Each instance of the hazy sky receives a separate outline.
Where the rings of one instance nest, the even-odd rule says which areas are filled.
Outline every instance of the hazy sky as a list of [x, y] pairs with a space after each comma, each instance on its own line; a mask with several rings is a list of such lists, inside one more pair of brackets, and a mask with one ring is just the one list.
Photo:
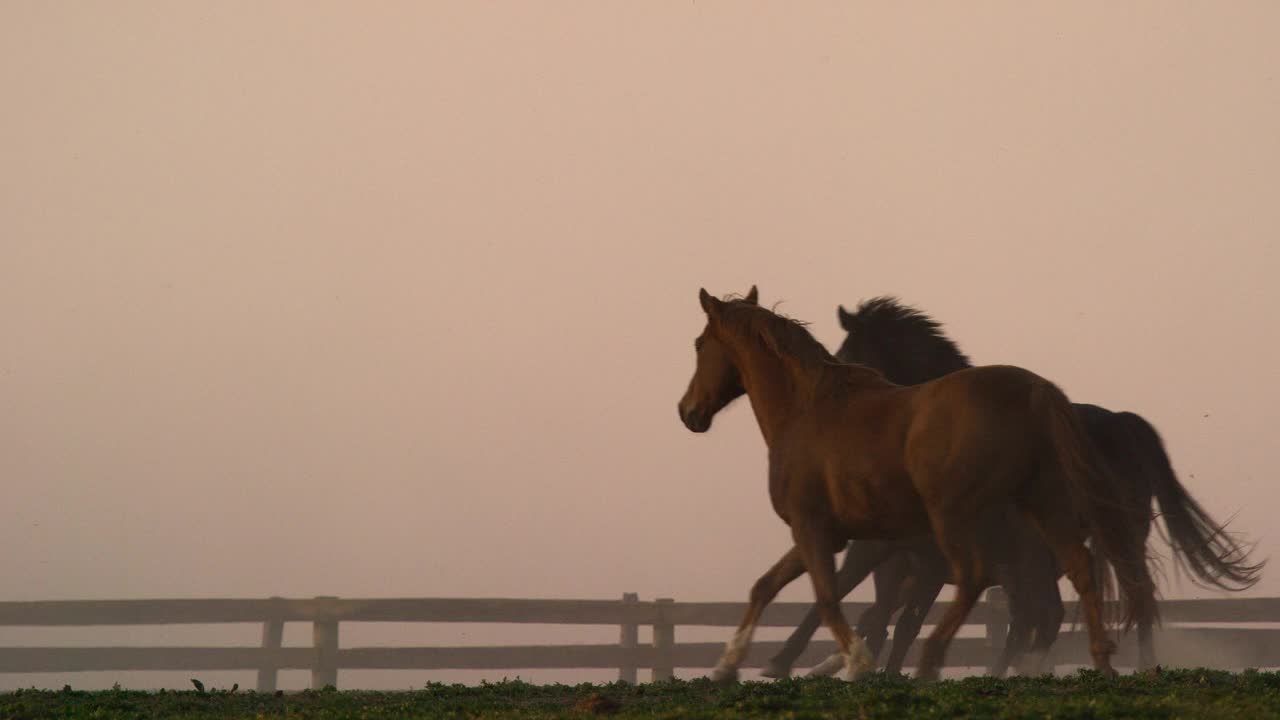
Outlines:
[[[1280, 272], [1280, 5], [1270, 2], [695, 3], [6, 2], [0, 5], [0, 519], [0, 599], [262, 596], [455, 596], [744, 599], [751, 583], [790, 543], [766, 498], [764, 445], [744, 403], [731, 407], [703, 437], [684, 429], [674, 410], [694, 365], [692, 341], [704, 323], [696, 291], [743, 292], [752, 283], [834, 350], [841, 338], [835, 306], [890, 292], [936, 316], [976, 362], [1021, 364], [1061, 384], [1073, 399], [1141, 412], [1161, 430], [1183, 480], [1199, 500], [1275, 554]], [[1253, 594], [1280, 594], [1280, 576], [1268, 573]], [[810, 599], [808, 582], [795, 583], [783, 598]], [[1206, 596], [1185, 582], [1164, 594]]]

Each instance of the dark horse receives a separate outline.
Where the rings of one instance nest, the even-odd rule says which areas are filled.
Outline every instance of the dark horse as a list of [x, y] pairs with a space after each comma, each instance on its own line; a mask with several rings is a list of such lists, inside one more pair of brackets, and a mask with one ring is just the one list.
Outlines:
[[[1154, 498], [1159, 504], [1176, 561], [1197, 583], [1227, 590], [1241, 590], [1256, 583], [1264, 563], [1247, 564], [1248, 552], [1233, 540], [1188, 493], [1175, 474], [1159, 434], [1143, 417], [1131, 412], [1114, 412], [1094, 405], [1076, 404], [1074, 409], [1083, 427], [1112, 469], [1128, 499], [1149, 506]], [[887, 296], [862, 302], [853, 314], [839, 307], [839, 321], [848, 334], [836, 357], [842, 361], [874, 367], [898, 385], [918, 385], [973, 366], [967, 356], [942, 332], [939, 324], [924, 314]], [[875, 566], [876, 601], [859, 622], [859, 630], [876, 651], [884, 641], [892, 612], [906, 605], [895, 629], [893, 651], [885, 668], [896, 672], [949, 572], [943, 555], [932, 542], [898, 552], [880, 565], [887, 552], [882, 543], [852, 542], [840, 571], [839, 592], [846, 594]], [[1011, 593], [1012, 622], [1005, 650], [991, 671], [1001, 675], [1013, 656], [1026, 649], [1034, 632], [1034, 651], [1046, 652], [1056, 636], [1062, 620], [1062, 605], [1055, 586], [1053, 595], [1041, 598], [1043, 608], [1021, 613]], [[812, 609], [778, 654], [769, 661], [767, 672], [774, 676], [786, 675], [819, 624], [818, 613]], [[1155, 665], [1151, 634], [1152, 616], [1138, 616], [1140, 668]], [[1137, 530], [1145, 541], [1151, 529], [1148, 521]], [[1040, 585], [1026, 583], [1031, 591]]]
[[838, 362], [802, 325], [758, 306], [754, 288], [746, 300], [720, 301], [701, 290], [699, 299], [708, 323], [696, 341], [696, 370], [678, 408], [683, 423], [695, 433], [708, 430], [717, 411], [746, 393], [768, 448], [770, 498], [776, 513], [789, 525], [795, 545], [753, 585], [747, 612], [712, 674], [718, 681], [735, 678], [763, 609], [785, 585], [807, 571], [813, 583], [818, 613], [833, 633], [849, 680], [873, 668], [865, 643], [853, 633], [841, 611], [833, 556], [851, 539], [900, 539], [932, 534], [949, 566], [957, 597], [926, 643], [917, 675], [936, 678], [947, 647], [972, 608], [990, 573], [978, 539], [983, 525], [1012, 503], [1042, 535], [1081, 598], [1095, 668], [1110, 674], [1114, 645], [1107, 636], [1092, 554], [1083, 542], [1088, 535], [1116, 573], [1128, 623], [1156, 602], [1142, 544], [1135, 547], [1132, 529], [1150, 509], [1132, 508], [1085, 435], [1067, 397], [1053, 383], [1019, 367], [997, 366], [967, 369], [921, 385], [897, 386], [874, 369]]

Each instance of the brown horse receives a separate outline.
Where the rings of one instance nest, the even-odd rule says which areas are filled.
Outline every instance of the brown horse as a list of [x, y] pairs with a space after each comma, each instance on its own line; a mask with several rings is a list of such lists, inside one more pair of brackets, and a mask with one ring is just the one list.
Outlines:
[[[1086, 433], [1133, 501], [1145, 505], [1157, 502], [1178, 567], [1186, 568], [1196, 584], [1235, 592], [1256, 584], [1265, 562], [1249, 563], [1249, 547], [1236, 541], [1212, 518], [1179, 481], [1157, 430], [1137, 413], [1113, 411], [1093, 405], [1074, 404], [1075, 411]], [[898, 385], [916, 385], [972, 366], [971, 361], [933, 318], [891, 297], [878, 297], [862, 302], [853, 313], [839, 306], [838, 318], [847, 335], [836, 356], [839, 361], [872, 366]], [[914, 547], [883, 562], [884, 542], [852, 542], [837, 576], [842, 591], [852, 590], [873, 567], [877, 601], [859, 620], [858, 631], [874, 649], [884, 642], [892, 612], [905, 603], [903, 614], [894, 629], [894, 646], [886, 670], [896, 670], [950, 571], [936, 546]], [[1014, 589], [1035, 591], [1037, 584], [1031, 581], [1038, 568], [1024, 565], [1014, 573], [1015, 586], [1010, 593], [1011, 625], [1004, 649], [990, 671], [998, 676], [1028, 645], [1041, 659], [1056, 636], [1064, 613], [1054, 578], [1051, 594], [1030, 598], [1030, 612], [1020, 614]], [[767, 666], [766, 675], [785, 676], [820, 622], [813, 609]], [[1138, 617], [1138, 669], [1155, 666], [1152, 628], [1155, 616]], [[1135, 528], [1136, 535], [1148, 538], [1151, 527]], [[832, 665], [826, 662], [810, 673], [825, 671]]]
[[1066, 396], [1048, 380], [1011, 365], [973, 368], [919, 386], [896, 386], [873, 369], [838, 363], [800, 324], [757, 306], [755, 287], [745, 300], [720, 301], [701, 289], [699, 299], [708, 323], [696, 341], [697, 367], [679, 407], [681, 420], [693, 432], [706, 432], [718, 410], [745, 393], [750, 401], [769, 452], [769, 493], [774, 510], [789, 525], [795, 545], [754, 584], [745, 616], [712, 674], [717, 681], [735, 678], [762, 611], [784, 586], [807, 571], [813, 583], [818, 612], [835, 637], [849, 680], [871, 669], [870, 654], [842, 616], [835, 581], [834, 555], [849, 539], [904, 538], [932, 533], [951, 567], [957, 587], [955, 601], [927, 641], [917, 676], [936, 678], [947, 646], [976, 602], [987, 573], [977, 542], [982, 523], [1011, 501], [1042, 534], [1082, 600], [1095, 668], [1110, 674], [1114, 644], [1107, 637], [1091, 554], [1083, 540], [1089, 534], [1117, 573], [1128, 622], [1155, 600], [1142, 549], [1135, 553], [1131, 529], [1144, 511], [1127, 504], [1082, 432]]

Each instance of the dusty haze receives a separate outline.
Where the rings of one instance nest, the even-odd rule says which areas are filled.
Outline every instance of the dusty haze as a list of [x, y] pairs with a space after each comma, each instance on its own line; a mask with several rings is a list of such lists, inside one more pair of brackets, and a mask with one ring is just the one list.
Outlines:
[[[1274, 552], [1280, 244], [1280, 5], [1271, 2], [1169, 3], [759, 4], [697, 1], [658, 3], [3, 3], [0, 12], [0, 376], [0, 599], [314, 596], [453, 596], [744, 599], [749, 585], [790, 543], [766, 499], [764, 444], [743, 402], [729, 409], [705, 437], [686, 431], [674, 408], [693, 368], [692, 340], [703, 324], [696, 291], [743, 292], [752, 283], [834, 350], [841, 338], [835, 305], [890, 292], [934, 315], [976, 362], [1022, 364], [1060, 383], [1074, 400], [1141, 412], [1162, 431], [1182, 480], [1209, 509]], [[450, 637], [451, 628], [383, 630], [409, 644]], [[0, 688], [65, 680], [2, 675]], [[1278, 575], [1267, 574], [1251, 595], [1280, 594]], [[1184, 581], [1165, 596], [1209, 596]], [[794, 583], [783, 598], [809, 599], [808, 583]], [[0, 642], [17, 643], [25, 631], [0, 628]]]

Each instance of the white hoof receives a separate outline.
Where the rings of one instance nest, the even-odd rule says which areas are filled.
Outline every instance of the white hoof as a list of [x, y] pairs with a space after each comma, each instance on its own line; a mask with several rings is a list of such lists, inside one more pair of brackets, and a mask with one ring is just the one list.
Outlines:
[[808, 671], [807, 676], [813, 677], [826, 676], [830, 676], [841, 670], [845, 665], [845, 661], [843, 657], [840, 653], [835, 653], [830, 656], [819, 664]]
[[760, 674], [764, 677], [776, 679], [786, 678], [790, 676], [791, 672], [791, 667], [772, 661], [767, 661]]
[[738, 672], [736, 668], [721, 666], [716, 666], [713, 670], [710, 676], [711, 680], [716, 683], [731, 683], [738, 681]]
[[843, 678], [847, 681], [854, 681], [867, 674], [874, 671], [875, 667], [874, 659], [865, 646], [860, 648], [861, 652], [852, 653], [845, 659]]

